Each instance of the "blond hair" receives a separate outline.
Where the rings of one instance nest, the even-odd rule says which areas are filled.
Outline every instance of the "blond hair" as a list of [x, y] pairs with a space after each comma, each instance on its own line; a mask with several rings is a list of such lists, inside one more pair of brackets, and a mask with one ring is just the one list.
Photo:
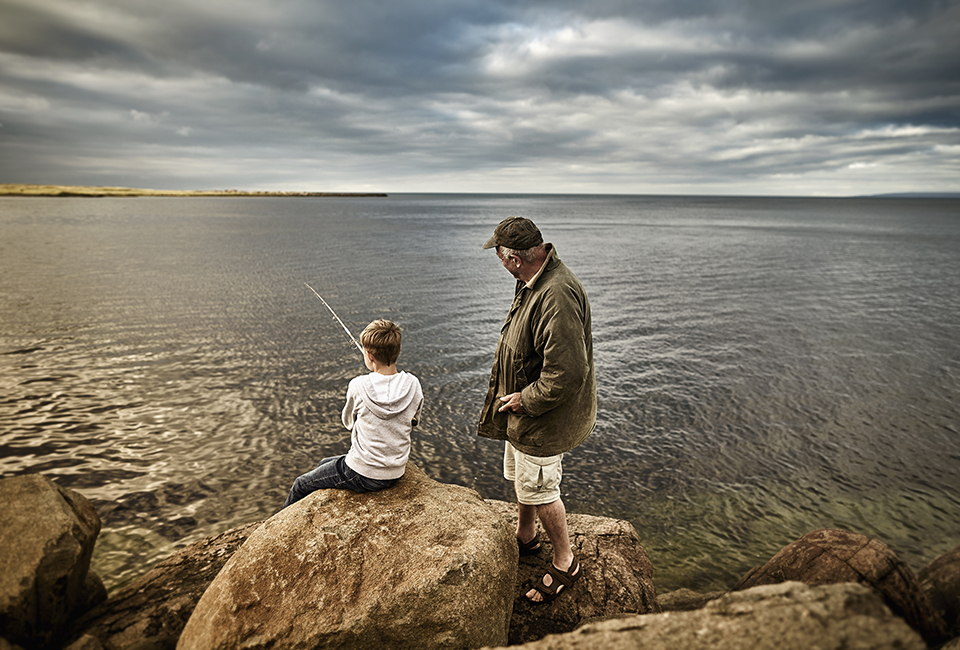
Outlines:
[[396, 363], [401, 351], [401, 330], [397, 325], [390, 321], [382, 319], [377, 319], [370, 323], [360, 334], [360, 342], [364, 349], [372, 354], [376, 361], [385, 365], [392, 365]]

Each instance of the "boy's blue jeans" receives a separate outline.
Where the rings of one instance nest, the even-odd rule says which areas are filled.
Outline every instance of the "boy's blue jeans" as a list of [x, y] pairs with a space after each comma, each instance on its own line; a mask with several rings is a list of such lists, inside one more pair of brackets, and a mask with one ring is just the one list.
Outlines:
[[302, 499], [314, 491], [322, 489], [347, 489], [357, 492], [369, 492], [381, 490], [393, 486], [400, 479], [392, 479], [384, 480], [367, 478], [355, 472], [346, 465], [345, 455], [322, 459], [317, 468], [300, 476], [296, 479], [284, 504], [284, 508]]

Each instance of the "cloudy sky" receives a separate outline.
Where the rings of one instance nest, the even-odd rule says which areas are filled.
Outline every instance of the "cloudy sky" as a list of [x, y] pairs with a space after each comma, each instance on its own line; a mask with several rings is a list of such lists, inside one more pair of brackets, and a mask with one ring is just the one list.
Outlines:
[[826, 195], [960, 191], [960, 0], [118, 0], [0, 0], [0, 182], [133, 186], [163, 189], [226, 189], [417, 192], [558, 192], [686, 194]]

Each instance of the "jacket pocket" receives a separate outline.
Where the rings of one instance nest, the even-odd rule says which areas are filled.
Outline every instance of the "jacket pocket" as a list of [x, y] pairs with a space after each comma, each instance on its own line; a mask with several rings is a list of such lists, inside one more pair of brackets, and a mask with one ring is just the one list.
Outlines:
[[536, 418], [509, 413], [507, 421], [507, 434], [509, 440], [514, 441], [519, 445], [531, 447], [541, 447], [543, 443], [543, 431], [539, 426]]

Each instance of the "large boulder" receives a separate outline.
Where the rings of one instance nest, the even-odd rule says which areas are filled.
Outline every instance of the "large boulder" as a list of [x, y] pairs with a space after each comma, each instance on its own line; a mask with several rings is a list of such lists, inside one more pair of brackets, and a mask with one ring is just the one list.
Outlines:
[[91, 603], [90, 589], [98, 590], [97, 597], [105, 598], [106, 594], [101, 582], [89, 571], [90, 561], [101, 523], [91, 503], [79, 493], [59, 486], [50, 479], [40, 475], [23, 475], [0, 480], [0, 575], [0, 636], [15, 644], [32, 648], [57, 645], [71, 619]]
[[[583, 515], [569, 515], [571, 535], [583, 554], [580, 561], [589, 571], [571, 592], [575, 607], [558, 602], [541, 608], [526, 603], [524, 585], [538, 579], [552, 550], [544, 535], [544, 549], [538, 558], [522, 558], [515, 593], [515, 607], [509, 641], [519, 643], [541, 638], [547, 634], [571, 630], [585, 620], [659, 611], [650, 604], [653, 593], [652, 569], [633, 528], [626, 522]], [[263, 522], [254, 522], [205, 539], [182, 549], [112, 595], [109, 600], [90, 611], [73, 625], [71, 638], [97, 638], [106, 650], [173, 650], [186, 623], [204, 592], [228, 559]], [[516, 523], [516, 505], [499, 501], [487, 501], [513, 529]], [[587, 588], [579, 602], [575, 595], [588, 581], [595, 584]], [[715, 598], [722, 594], [714, 594], [703, 598]]]
[[960, 637], [960, 546], [937, 558], [929, 565], [918, 573], [918, 577], [921, 583], [921, 587], [933, 606], [945, 621], [948, 637]]
[[[263, 522], [254, 522], [199, 541], [184, 548], [158, 563], [145, 574], [120, 589], [105, 602], [92, 609], [73, 623], [70, 639], [96, 639], [107, 650], [173, 650], [183, 629], [201, 596], [229, 558]], [[70, 650], [83, 650], [79, 647]]]
[[206, 650], [234, 648], [306, 649], [376, 647], [403, 648], [464, 648], [506, 644], [514, 591], [518, 551], [513, 533], [502, 518], [473, 491], [463, 487], [434, 482], [410, 462], [405, 475], [394, 487], [380, 492], [361, 494], [339, 490], [320, 490], [265, 521], [232, 556], [199, 601], [180, 638], [178, 650]]
[[[532, 604], [525, 596], [531, 585], [541, 579], [552, 559], [553, 549], [545, 532], [539, 531], [542, 548], [538, 555], [520, 558], [518, 576], [509, 639], [510, 644], [525, 643], [548, 635], [571, 631], [585, 621], [637, 613], [655, 613], [660, 611], [653, 581], [653, 568], [634, 527], [627, 521], [586, 515], [568, 514], [567, 520], [573, 549], [581, 564], [582, 576], [566, 594], [547, 604]], [[516, 532], [517, 505], [500, 501], [488, 501], [509, 524], [512, 535]]]
[[920, 636], [901, 619], [892, 614], [876, 593], [863, 586], [852, 583], [814, 587], [795, 582], [787, 582], [728, 594], [710, 602], [699, 610], [634, 616], [585, 625], [571, 633], [553, 636], [519, 646], [512, 646], [510, 650], [624, 650], [638, 648], [645, 650], [807, 650], [840, 650], [851, 648], [862, 650], [925, 650], [926, 645]]
[[893, 613], [903, 618], [931, 644], [943, 642], [945, 629], [942, 619], [933, 608], [914, 574], [889, 547], [879, 541], [858, 533], [834, 529], [820, 529], [807, 534], [782, 549], [766, 564], [747, 573], [734, 588], [736, 592], [756, 586], [774, 584], [789, 581], [798, 581], [811, 585], [818, 585], [854, 582], [870, 587], [880, 595]]

